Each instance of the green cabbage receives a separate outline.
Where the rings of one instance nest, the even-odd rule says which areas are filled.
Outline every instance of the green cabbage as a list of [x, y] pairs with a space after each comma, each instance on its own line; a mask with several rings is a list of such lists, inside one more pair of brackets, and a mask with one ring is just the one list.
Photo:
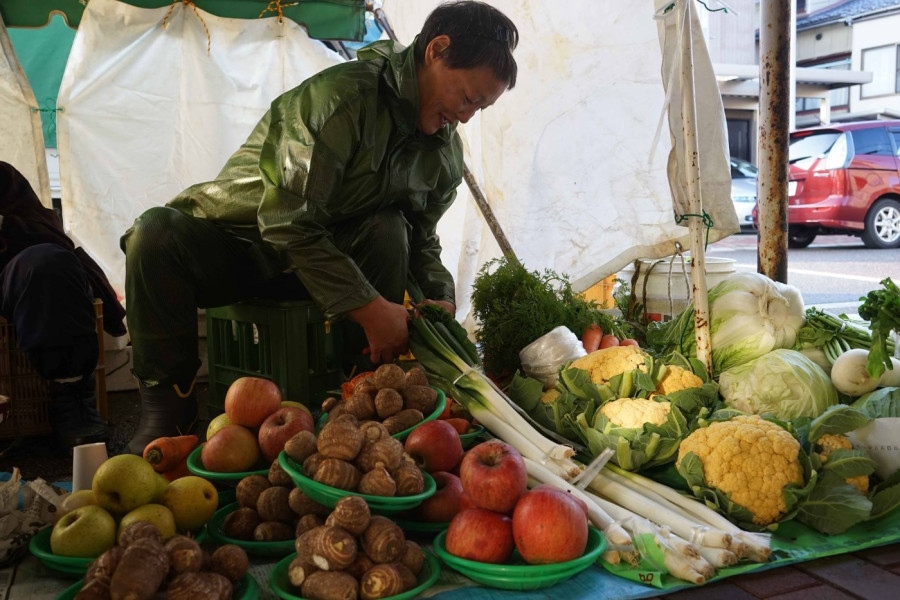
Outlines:
[[822, 368], [798, 351], [787, 349], [776, 349], [751, 361], [725, 370], [719, 375], [719, 391], [728, 407], [750, 414], [771, 414], [777, 419], [788, 420], [800, 417], [818, 418], [828, 407], [838, 404], [838, 394], [829, 377]]
[[[729, 368], [746, 362], [779, 348], [789, 348], [794, 345], [798, 330], [805, 322], [803, 302], [799, 290], [791, 286], [775, 282], [760, 273], [733, 273], [708, 290], [711, 356], [713, 373], [717, 374]], [[653, 327], [648, 333], [648, 341], [661, 355], [676, 350], [687, 357], [696, 356], [696, 347], [694, 321], [694, 306], [691, 302], [673, 321]]]

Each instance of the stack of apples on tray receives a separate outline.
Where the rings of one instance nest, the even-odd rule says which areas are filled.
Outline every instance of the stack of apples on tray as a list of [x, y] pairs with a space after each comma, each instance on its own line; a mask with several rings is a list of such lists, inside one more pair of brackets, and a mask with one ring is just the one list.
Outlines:
[[201, 462], [206, 470], [219, 473], [235, 473], [249, 471], [265, 460], [265, 468], [276, 460], [286, 441], [299, 431], [306, 430], [315, 433], [315, 423], [309, 408], [298, 402], [284, 400], [278, 386], [270, 380], [249, 376], [236, 379], [228, 388], [224, 403], [224, 413], [212, 419], [207, 429], [206, 440], [201, 451]]
[[557, 563], [573, 560], [583, 555], [588, 541], [588, 510], [584, 503], [570, 494], [551, 485], [541, 484], [529, 490], [526, 466], [520, 454], [513, 447], [498, 439], [492, 439], [481, 443], [468, 450], [459, 465], [459, 476], [462, 490], [458, 512], [451, 520], [446, 534], [445, 545], [447, 552], [461, 558], [485, 563], [500, 564], [509, 562], [515, 549], [525, 563], [535, 565]]
[[92, 479], [92, 489], [80, 490], [67, 495], [62, 499], [50, 537], [50, 547], [53, 554], [68, 557], [94, 558], [113, 546], [124, 528], [135, 521], [145, 521], [155, 524], [166, 540], [178, 533], [192, 533], [204, 526], [218, 508], [218, 494], [214, 485], [203, 477], [185, 476], [170, 482], [139, 455], [123, 454], [109, 458], [100, 465]]

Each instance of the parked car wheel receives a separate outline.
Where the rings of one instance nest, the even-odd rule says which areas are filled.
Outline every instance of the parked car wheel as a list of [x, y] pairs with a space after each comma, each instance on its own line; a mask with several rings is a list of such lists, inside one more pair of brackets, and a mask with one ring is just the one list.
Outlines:
[[814, 240], [817, 234], [814, 230], [805, 228], [789, 228], [788, 237], [788, 247], [797, 249], [808, 247]]
[[866, 247], [879, 249], [894, 248], [900, 247], [900, 202], [891, 198], [882, 198], [873, 204], [865, 219], [865, 228], [861, 237]]

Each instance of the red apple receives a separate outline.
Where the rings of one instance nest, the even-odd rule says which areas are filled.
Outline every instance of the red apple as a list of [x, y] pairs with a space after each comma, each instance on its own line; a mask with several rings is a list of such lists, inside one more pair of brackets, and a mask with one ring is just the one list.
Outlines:
[[498, 564], [506, 562], [510, 557], [514, 548], [511, 519], [507, 516], [496, 512], [479, 508], [474, 508], [459, 513], [452, 519], [446, 534], [445, 544], [447, 552], [461, 558], [487, 563]]
[[305, 430], [315, 434], [315, 423], [310, 413], [300, 408], [288, 406], [280, 408], [266, 418], [260, 426], [258, 436], [259, 446], [263, 456], [270, 463], [275, 460], [284, 447], [285, 442], [299, 432]]
[[557, 563], [572, 560], [583, 555], [588, 540], [588, 526], [587, 517], [583, 508], [569, 493], [553, 488], [531, 490], [521, 497], [516, 505], [512, 519], [512, 528], [515, 545], [523, 559], [530, 564], [542, 564]]
[[260, 459], [260, 451], [256, 435], [244, 426], [232, 424], [223, 427], [203, 444], [201, 452], [201, 461], [205, 469], [215, 472], [226, 473], [233, 473], [249, 471]]
[[464, 452], [459, 434], [452, 425], [442, 420], [425, 421], [415, 428], [408, 436], [405, 442], [405, 450], [415, 461], [420, 468], [430, 473], [441, 471], [450, 472], [462, 459]]
[[459, 512], [473, 508], [478, 508], [471, 500], [471, 499], [464, 489], [460, 497], [458, 511]]
[[564, 494], [568, 496], [577, 503], [583, 509], [585, 516], [589, 516], [589, 509], [587, 504], [584, 500], [568, 491], [559, 488], [549, 483], [544, 483], [532, 488], [532, 491], [536, 491], [549, 490]]
[[466, 453], [460, 464], [460, 478], [464, 490], [475, 505], [482, 508], [505, 514], [511, 514], [519, 498], [527, 489], [527, 471], [523, 458], [516, 449], [501, 440], [491, 439], [475, 446]]
[[227, 390], [224, 405], [225, 412], [232, 423], [252, 428], [259, 427], [266, 418], [280, 408], [282, 400], [281, 391], [275, 383], [267, 379], [247, 376], [239, 378], [232, 383]]
[[430, 497], [423, 501], [415, 511], [416, 519], [427, 522], [445, 523], [450, 522], [459, 511], [460, 499], [463, 494], [462, 484], [457, 476], [443, 471], [439, 471], [431, 474], [437, 486], [436, 492]]

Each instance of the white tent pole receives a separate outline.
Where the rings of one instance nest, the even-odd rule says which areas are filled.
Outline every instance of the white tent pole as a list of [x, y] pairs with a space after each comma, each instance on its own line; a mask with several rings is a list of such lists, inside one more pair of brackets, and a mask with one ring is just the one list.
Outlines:
[[712, 374], [709, 322], [709, 309], [705, 265], [705, 233], [706, 227], [704, 223], [699, 170], [699, 151], [695, 96], [692, 19], [693, 1], [683, 1], [684, 10], [679, 12], [682, 49], [681, 60], [682, 94], [682, 122], [685, 144], [686, 176], [689, 193], [688, 197], [689, 229], [696, 347], [697, 357], [704, 365], [708, 373]]

